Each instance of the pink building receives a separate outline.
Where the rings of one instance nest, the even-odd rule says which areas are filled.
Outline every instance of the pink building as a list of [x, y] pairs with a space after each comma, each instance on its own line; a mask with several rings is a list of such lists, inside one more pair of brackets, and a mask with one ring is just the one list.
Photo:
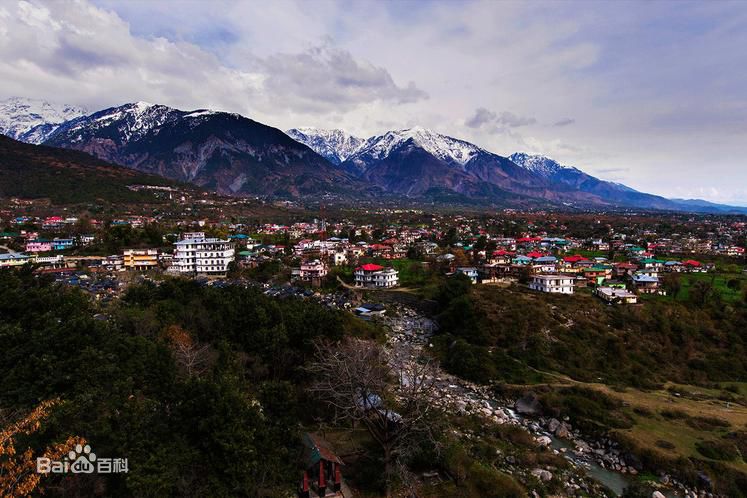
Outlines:
[[48, 241], [30, 241], [26, 243], [26, 252], [35, 253], [52, 251], [52, 243]]

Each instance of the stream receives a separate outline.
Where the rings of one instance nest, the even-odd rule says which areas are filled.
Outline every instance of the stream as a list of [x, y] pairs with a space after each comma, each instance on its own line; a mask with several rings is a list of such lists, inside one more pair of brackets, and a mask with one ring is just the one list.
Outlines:
[[[495, 397], [487, 387], [466, 382], [439, 369], [435, 383], [441, 393], [444, 405], [461, 412], [468, 412], [481, 414], [497, 423], [509, 423], [519, 425], [535, 437], [547, 436], [551, 441], [549, 446], [560, 453], [577, 468], [582, 469], [589, 478], [603, 485], [617, 496], [621, 496], [626, 488], [635, 478], [631, 475], [602, 467], [590, 453], [579, 454], [571, 441], [558, 438], [543, 428], [531, 418], [517, 413], [513, 408]], [[388, 344], [395, 351], [407, 345], [416, 350], [427, 348], [429, 340], [437, 326], [433, 321], [408, 308], [400, 308], [397, 317], [387, 317], [383, 320], [390, 332]], [[659, 489], [666, 498], [674, 498], [680, 496], [671, 489]]]

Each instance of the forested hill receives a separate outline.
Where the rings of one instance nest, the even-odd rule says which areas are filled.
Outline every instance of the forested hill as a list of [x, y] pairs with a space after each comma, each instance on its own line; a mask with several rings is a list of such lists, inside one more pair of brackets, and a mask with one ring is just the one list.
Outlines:
[[0, 198], [15, 197], [30, 199], [48, 198], [55, 204], [81, 203], [102, 200], [109, 203], [128, 202], [139, 202], [153, 199], [152, 195], [127, 189], [128, 185], [155, 185], [160, 186], [175, 185], [176, 182], [152, 175], [146, 174], [108, 163], [81, 152], [23, 143], [4, 136], [0, 135]]

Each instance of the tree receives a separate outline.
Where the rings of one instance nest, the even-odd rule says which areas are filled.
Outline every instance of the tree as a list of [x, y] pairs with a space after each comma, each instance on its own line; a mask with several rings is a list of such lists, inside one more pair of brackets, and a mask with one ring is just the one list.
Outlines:
[[[16, 447], [16, 438], [21, 435], [30, 435], [37, 432], [41, 426], [41, 422], [49, 416], [53, 407], [59, 405], [60, 401], [55, 399], [42, 402], [27, 415], [1, 429], [0, 430], [0, 496], [27, 496], [36, 491], [38, 494], [41, 478], [45, 475], [36, 471], [36, 458], [31, 447], [20, 453]], [[47, 448], [38, 456], [54, 460], [59, 460], [77, 445], [86, 443], [83, 439], [78, 437], [68, 437], [64, 442]]]
[[697, 281], [691, 287], [689, 295], [691, 301], [699, 307], [704, 307], [714, 298], [716, 291], [712, 283], [705, 281]]
[[680, 274], [676, 272], [670, 272], [663, 277], [662, 284], [668, 295], [672, 296], [675, 300], [682, 287]]
[[315, 379], [309, 391], [323, 400], [332, 411], [334, 422], [362, 423], [383, 451], [387, 496], [391, 496], [396, 482], [408, 488], [411, 483], [406, 463], [425, 441], [435, 446], [435, 426], [434, 422], [436, 391], [434, 381], [434, 367], [428, 359], [414, 357], [412, 351], [404, 349], [397, 353], [388, 354], [378, 343], [352, 338], [347, 338], [335, 344], [316, 342], [315, 361], [306, 369]]
[[194, 340], [188, 332], [177, 325], [172, 325], [166, 329], [166, 335], [170, 343], [172, 352], [177, 363], [182, 366], [188, 377], [201, 375], [208, 368], [209, 352], [209, 346], [201, 344]]

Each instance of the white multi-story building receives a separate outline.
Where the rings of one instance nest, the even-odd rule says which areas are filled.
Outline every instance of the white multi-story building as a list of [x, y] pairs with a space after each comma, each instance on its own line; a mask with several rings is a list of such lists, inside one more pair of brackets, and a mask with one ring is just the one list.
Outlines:
[[225, 275], [229, 265], [234, 259], [235, 252], [231, 241], [214, 238], [206, 238], [203, 233], [189, 233], [189, 236], [175, 243], [175, 249], [170, 271], [183, 274], [218, 275]]
[[530, 289], [551, 293], [574, 294], [574, 277], [566, 275], [551, 275], [541, 274], [539, 275], [534, 275], [529, 285]]
[[354, 273], [355, 279], [355, 284], [358, 286], [378, 288], [389, 288], [398, 286], [398, 271], [391, 268], [385, 268], [379, 265], [373, 264], [366, 264], [356, 268]]

